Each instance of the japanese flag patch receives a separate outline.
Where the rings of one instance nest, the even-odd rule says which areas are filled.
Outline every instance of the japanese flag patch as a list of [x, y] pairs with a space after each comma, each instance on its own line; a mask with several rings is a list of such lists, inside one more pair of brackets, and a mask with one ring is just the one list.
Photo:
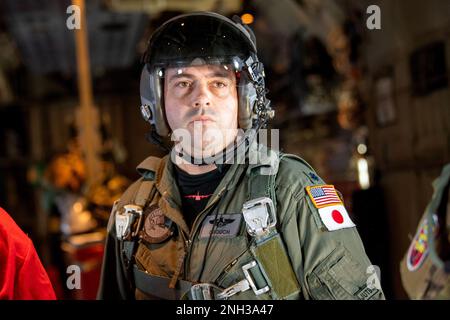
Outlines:
[[313, 204], [318, 210], [322, 222], [329, 231], [333, 231], [346, 228], [355, 227], [355, 225], [350, 218], [344, 206], [333, 185], [318, 185], [316, 186], [310, 186], [306, 187], [307, 192]]

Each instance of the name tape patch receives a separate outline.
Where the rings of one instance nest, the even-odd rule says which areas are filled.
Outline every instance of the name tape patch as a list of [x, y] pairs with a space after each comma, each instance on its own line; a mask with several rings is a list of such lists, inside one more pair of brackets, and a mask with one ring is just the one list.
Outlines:
[[209, 237], [210, 235], [213, 237], [232, 237], [236, 236], [239, 232], [240, 227], [242, 219], [242, 214], [238, 213], [239, 214], [221, 214], [217, 215], [217, 219], [215, 214], [206, 217], [204, 221], [199, 235], [200, 239]]

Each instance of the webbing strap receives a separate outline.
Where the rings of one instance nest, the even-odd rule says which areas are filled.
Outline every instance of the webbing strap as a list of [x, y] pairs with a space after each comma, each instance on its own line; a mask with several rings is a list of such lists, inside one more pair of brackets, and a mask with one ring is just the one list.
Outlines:
[[134, 200], [134, 204], [144, 208], [147, 202], [151, 192], [153, 188], [154, 182], [153, 180], [143, 180], [135, 196]]
[[[148, 180], [144, 180], [139, 187], [134, 197], [133, 204], [140, 206], [142, 208], [144, 208], [147, 202], [154, 185], [154, 181]], [[133, 256], [135, 251], [138, 240], [135, 236], [129, 240], [123, 241], [123, 251], [125, 256], [127, 260], [127, 265], [129, 265], [132, 261]], [[141, 226], [135, 226], [137, 230]], [[136, 230], [136, 233], [140, 231]]]
[[263, 243], [260, 243], [251, 249], [263, 272], [265, 277], [269, 280], [273, 299], [283, 299], [291, 297], [300, 291], [300, 287], [297, 279], [289, 259], [279, 234], [275, 235]]
[[[130, 268], [134, 265], [134, 256], [138, 243], [138, 238], [139, 237], [135, 236], [130, 239], [121, 241], [122, 259], [125, 259], [124, 264], [127, 270], [128, 277], [132, 277], [133, 272]], [[133, 196], [129, 204], [133, 204], [138, 206], [144, 209], [146, 205], [154, 186], [155, 181], [147, 179], [146, 180], [145, 175], [137, 190]], [[136, 236], [139, 231], [138, 229], [143, 225], [142, 216], [139, 222], [130, 227], [137, 229], [132, 231]], [[152, 158], [151, 160], [154, 165], [160, 165], [160, 158]]]
[[134, 276], [134, 280], [136, 288], [145, 293], [160, 299], [167, 300], [178, 300], [182, 298], [185, 294], [189, 292], [193, 284], [191, 282], [179, 279], [175, 288], [169, 288], [169, 285], [172, 279], [166, 277], [151, 275], [141, 270], [135, 264], [133, 271]]
[[[272, 298], [281, 299], [293, 296], [300, 292], [300, 287], [287, 255], [286, 251], [276, 228], [272, 228], [274, 229], [268, 236], [268, 238], [260, 239], [252, 245], [251, 251], [257, 262], [259, 267], [250, 269], [250, 271], [255, 281], [256, 286], [260, 288], [269, 285]], [[248, 173], [248, 201], [259, 198], [266, 197], [271, 199], [276, 211], [276, 205], [275, 182], [278, 166], [278, 157], [274, 162], [276, 170], [271, 171], [267, 169], [267, 166], [262, 165], [255, 167], [250, 167]]]
[[262, 167], [258, 167], [252, 169], [249, 174], [248, 183], [248, 193], [247, 200], [255, 199], [261, 197], [269, 197], [273, 201], [275, 197], [273, 188], [275, 183], [275, 175], [267, 175], [261, 174], [260, 169], [261, 171]]
[[[271, 198], [275, 206], [275, 197], [274, 188], [276, 175], [278, 170], [279, 154], [273, 151], [270, 151], [270, 157], [261, 161], [265, 162], [266, 164], [250, 165], [248, 169], [248, 191], [247, 200], [250, 200], [262, 197], [267, 197]], [[261, 152], [267, 152], [264, 148]]]

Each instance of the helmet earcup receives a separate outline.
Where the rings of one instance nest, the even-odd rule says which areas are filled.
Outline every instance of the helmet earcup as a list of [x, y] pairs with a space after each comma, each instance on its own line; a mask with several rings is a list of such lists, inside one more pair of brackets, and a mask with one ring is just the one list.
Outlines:
[[169, 135], [170, 131], [165, 115], [163, 105], [163, 94], [162, 92], [163, 88], [162, 83], [163, 79], [159, 78], [156, 72], [150, 73], [145, 65], [141, 74], [140, 88], [141, 104], [146, 105], [150, 108], [151, 113], [150, 117], [144, 117], [144, 119], [154, 126], [158, 135], [164, 137]]

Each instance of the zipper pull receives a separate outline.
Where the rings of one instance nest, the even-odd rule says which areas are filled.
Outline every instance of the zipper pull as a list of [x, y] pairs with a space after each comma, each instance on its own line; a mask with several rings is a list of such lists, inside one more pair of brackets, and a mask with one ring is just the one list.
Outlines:
[[238, 260], [239, 259], [236, 259], [232, 261], [224, 270], [224, 272], [228, 272], [236, 263]]

